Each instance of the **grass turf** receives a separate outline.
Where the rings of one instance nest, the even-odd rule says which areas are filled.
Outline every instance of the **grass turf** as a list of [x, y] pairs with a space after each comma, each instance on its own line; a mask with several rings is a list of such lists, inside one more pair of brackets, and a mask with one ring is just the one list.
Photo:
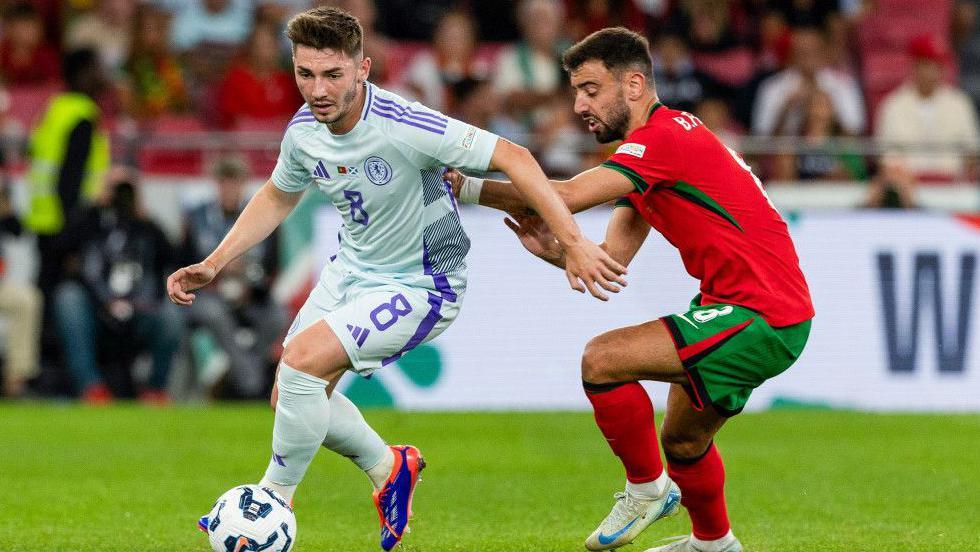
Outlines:
[[[0, 405], [0, 551], [203, 551], [209, 548], [194, 524], [219, 494], [238, 483], [258, 480], [268, 460], [272, 412], [260, 405], [149, 409], [133, 405], [101, 409], [46, 404]], [[737, 416], [718, 437], [728, 472], [727, 495], [734, 529], [749, 551], [978, 550], [976, 497], [980, 492], [980, 415], [877, 415], [830, 411], [776, 411]], [[367, 417], [388, 439], [418, 444], [430, 462], [416, 499], [412, 533], [406, 537], [403, 552], [580, 551], [585, 537], [612, 506], [612, 494], [622, 486], [622, 472], [587, 413], [415, 413], [368, 410]], [[296, 497], [299, 528], [296, 551], [377, 551], [377, 524], [368, 481], [348, 461], [325, 451], [318, 455]], [[625, 551], [642, 551], [661, 537], [683, 534], [690, 529], [684, 514], [656, 523]]]

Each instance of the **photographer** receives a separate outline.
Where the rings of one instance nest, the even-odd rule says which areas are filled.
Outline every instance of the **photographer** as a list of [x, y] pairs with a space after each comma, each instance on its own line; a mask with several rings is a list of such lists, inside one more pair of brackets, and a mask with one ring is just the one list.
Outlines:
[[[175, 260], [175, 253], [160, 228], [139, 211], [136, 190], [132, 176], [124, 171], [115, 171], [107, 185], [107, 195], [102, 203], [85, 211], [75, 223], [66, 228], [58, 248], [66, 258], [67, 278], [56, 290], [54, 299], [57, 327], [62, 340], [67, 364], [77, 389], [84, 401], [95, 404], [109, 403], [115, 395], [131, 393], [130, 360], [141, 353], [148, 352], [153, 360], [150, 377], [139, 386], [138, 396], [141, 401], [152, 404], [167, 404], [169, 397], [165, 388], [173, 357], [179, 345], [183, 327], [179, 313], [166, 298], [163, 287], [166, 275]], [[123, 380], [111, 390], [99, 368], [99, 354], [110, 359], [122, 361]]]

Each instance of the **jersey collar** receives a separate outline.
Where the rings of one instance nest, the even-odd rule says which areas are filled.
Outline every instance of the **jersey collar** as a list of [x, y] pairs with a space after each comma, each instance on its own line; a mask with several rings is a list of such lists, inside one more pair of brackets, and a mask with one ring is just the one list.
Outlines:
[[651, 116], [652, 118], [653, 113], [658, 109], [664, 105], [657, 101], [651, 107], [649, 113], [648, 111], [647, 120], [649, 120]]
[[367, 117], [372, 105], [374, 90], [373, 92], [374, 87], [369, 81], [365, 81], [364, 84], [366, 96], [365, 101], [360, 120], [366, 120]]

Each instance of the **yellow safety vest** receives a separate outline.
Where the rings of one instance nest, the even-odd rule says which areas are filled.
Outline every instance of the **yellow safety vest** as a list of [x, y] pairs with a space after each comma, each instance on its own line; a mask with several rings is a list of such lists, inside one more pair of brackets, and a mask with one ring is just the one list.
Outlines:
[[100, 110], [94, 101], [86, 95], [75, 92], [67, 92], [53, 98], [43, 118], [32, 134], [29, 145], [30, 167], [27, 177], [27, 181], [30, 203], [23, 224], [37, 235], [48, 235], [60, 233], [65, 223], [65, 216], [57, 188], [59, 172], [67, 150], [70, 133], [81, 121], [90, 120], [94, 127], [91, 145], [80, 190], [80, 202], [91, 203], [98, 197], [102, 189], [104, 176], [110, 165], [110, 152], [108, 135], [98, 127]]

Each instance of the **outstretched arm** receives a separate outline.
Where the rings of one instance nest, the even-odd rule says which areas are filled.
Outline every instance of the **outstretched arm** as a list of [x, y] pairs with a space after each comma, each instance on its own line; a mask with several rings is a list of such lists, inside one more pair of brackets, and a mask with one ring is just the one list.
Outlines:
[[565, 264], [566, 276], [572, 288], [583, 293], [587, 290], [594, 296], [602, 300], [609, 299], [602, 289], [613, 292], [620, 291], [616, 284], [625, 285], [625, 281], [621, 276], [626, 268], [616, 262], [598, 246], [584, 237], [563, 200], [550, 185], [541, 168], [527, 149], [503, 139], [498, 139], [488, 169], [502, 171], [510, 178], [513, 186], [530, 208], [540, 215], [549, 226], [566, 254]]
[[[628, 207], [619, 207], [614, 210], [606, 231], [605, 241], [600, 245], [611, 257], [627, 267], [650, 233], [650, 226], [635, 209]], [[514, 217], [505, 219], [505, 223], [517, 236], [527, 250], [547, 262], [559, 268], [565, 269], [565, 253], [542, 219], [532, 215], [515, 215]]]
[[[573, 214], [618, 198], [634, 190], [633, 184], [623, 174], [605, 167], [599, 166], [583, 172], [568, 180], [560, 181], [548, 181]], [[450, 171], [445, 175], [452, 187], [455, 195], [464, 203], [476, 203], [510, 213], [527, 213], [530, 206], [517, 187], [510, 182], [477, 179], [463, 175], [456, 171]]]
[[271, 180], [266, 182], [249, 202], [229, 232], [213, 252], [201, 262], [179, 269], [167, 279], [167, 291], [172, 301], [181, 305], [190, 305], [196, 296], [190, 292], [206, 285], [229, 263], [266, 238], [290, 213], [302, 197], [302, 192], [285, 192], [276, 187]]
[[624, 265], [628, 266], [649, 235], [651, 227], [635, 208], [628, 206], [619, 206], [614, 209], [607, 228], [604, 243], [600, 245], [615, 259]]

